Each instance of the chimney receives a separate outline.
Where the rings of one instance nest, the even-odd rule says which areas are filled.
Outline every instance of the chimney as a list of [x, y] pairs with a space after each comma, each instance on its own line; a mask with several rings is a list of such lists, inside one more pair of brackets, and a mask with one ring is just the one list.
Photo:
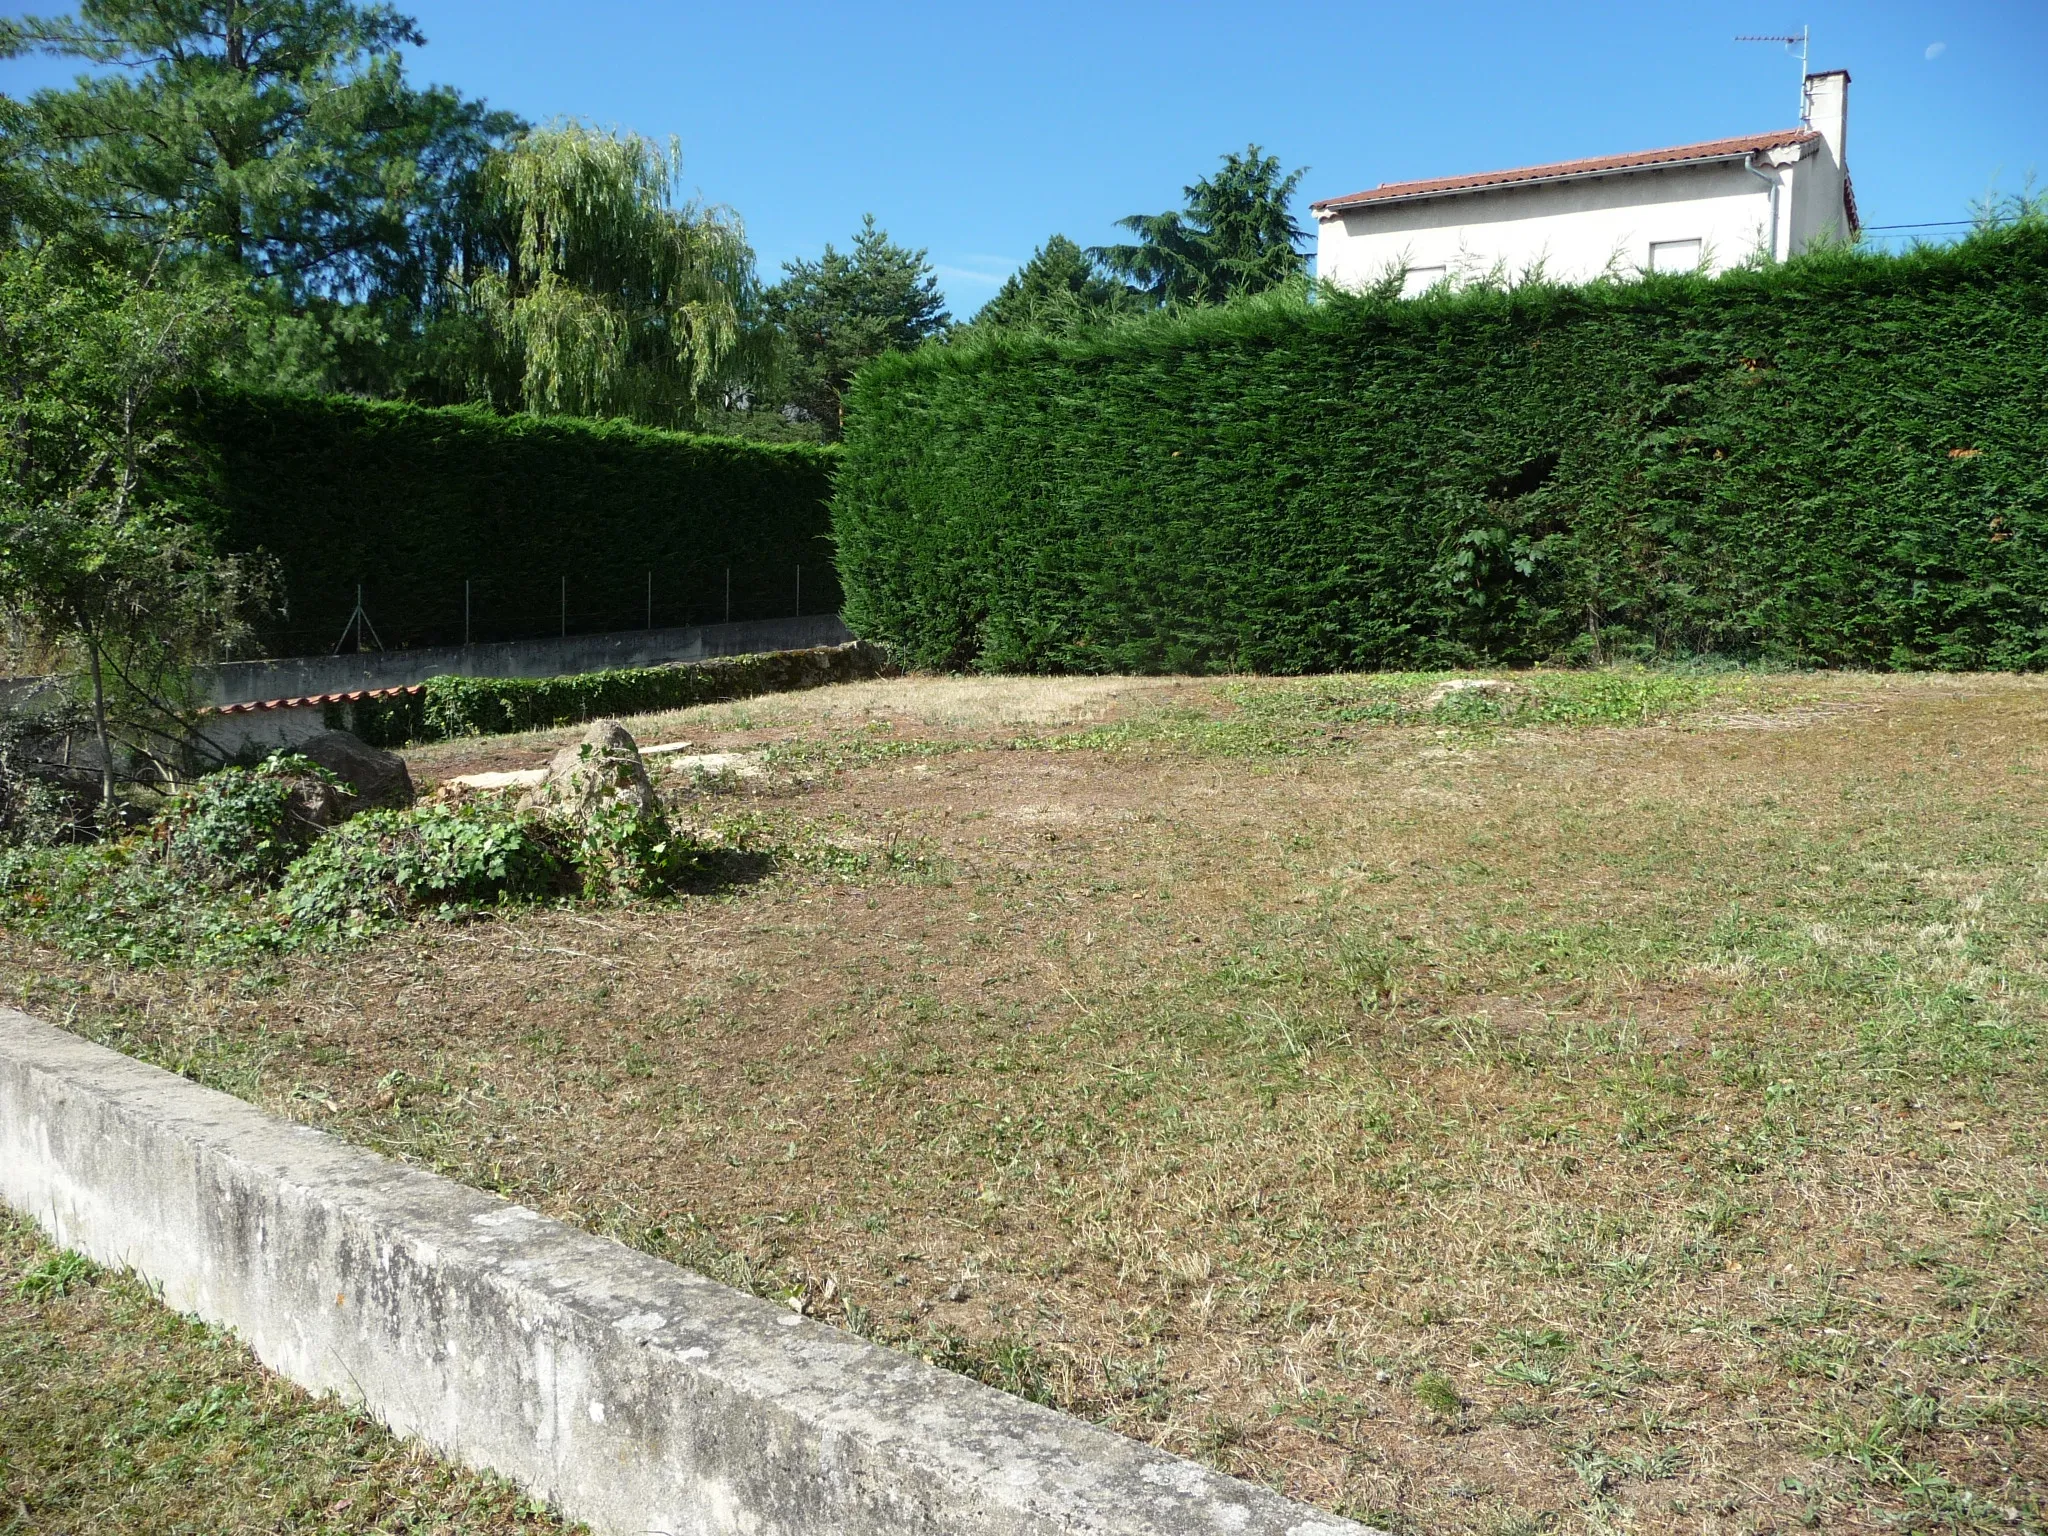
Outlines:
[[1804, 86], [1804, 123], [1821, 134], [1838, 167], [1846, 168], [1846, 140], [1847, 94], [1850, 77], [1846, 69], [1806, 75]]

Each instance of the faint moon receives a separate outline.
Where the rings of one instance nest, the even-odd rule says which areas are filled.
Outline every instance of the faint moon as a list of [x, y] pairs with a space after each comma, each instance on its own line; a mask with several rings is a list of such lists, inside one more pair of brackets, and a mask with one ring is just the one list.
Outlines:
[[1947, 49], [1947, 43], [1938, 41], [1928, 45], [1925, 50], [1925, 58], [1930, 61], [1940, 56]]

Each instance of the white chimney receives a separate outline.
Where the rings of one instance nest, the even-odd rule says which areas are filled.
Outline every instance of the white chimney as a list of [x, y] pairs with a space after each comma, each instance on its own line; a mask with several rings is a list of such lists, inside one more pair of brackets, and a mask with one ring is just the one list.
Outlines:
[[1805, 125], [1821, 134], [1838, 167], [1846, 169], [1846, 140], [1847, 94], [1850, 77], [1846, 69], [1807, 75], [1804, 84]]

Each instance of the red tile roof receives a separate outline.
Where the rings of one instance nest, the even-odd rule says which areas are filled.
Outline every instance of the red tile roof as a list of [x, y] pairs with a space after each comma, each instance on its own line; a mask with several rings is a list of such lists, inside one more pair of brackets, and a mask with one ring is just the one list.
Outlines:
[[199, 713], [227, 715], [303, 707], [319, 707], [331, 704], [350, 703], [403, 695], [408, 696], [420, 694], [424, 685], [409, 685], [375, 689], [363, 689], [306, 696], [236, 703], [204, 708]]
[[1311, 204], [1312, 211], [1337, 210], [1378, 202], [1402, 200], [1523, 183], [1585, 177], [1615, 172], [1736, 158], [1763, 151], [1806, 144], [1822, 137], [1815, 130], [1802, 128], [1621, 155], [1599, 157], [1462, 176], [1392, 183]]

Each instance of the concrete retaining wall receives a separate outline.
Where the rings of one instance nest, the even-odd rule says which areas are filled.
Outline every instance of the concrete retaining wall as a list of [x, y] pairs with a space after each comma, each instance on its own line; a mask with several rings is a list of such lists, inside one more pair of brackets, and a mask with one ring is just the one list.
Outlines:
[[792, 618], [452, 647], [386, 651], [228, 663], [194, 671], [201, 702], [215, 705], [410, 685], [436, 676], [555, 677], [609, 669], [840, 644], [853, 638], [836, 613]]
[[19, 1014], [0, 1008], [0, 1198], [36, 1219], [56, 1241], [155, 1282], [170, 1306], [235, 1329], [270, 1367], [308, 1387], [362, 1401], [390, 1425], [468, 1463], [505, 1473], [605, 1534], [1003, 1536], [1360, 1536], [1366, 1529], [955, 1376], [472, 1189], [385, 1160]]

